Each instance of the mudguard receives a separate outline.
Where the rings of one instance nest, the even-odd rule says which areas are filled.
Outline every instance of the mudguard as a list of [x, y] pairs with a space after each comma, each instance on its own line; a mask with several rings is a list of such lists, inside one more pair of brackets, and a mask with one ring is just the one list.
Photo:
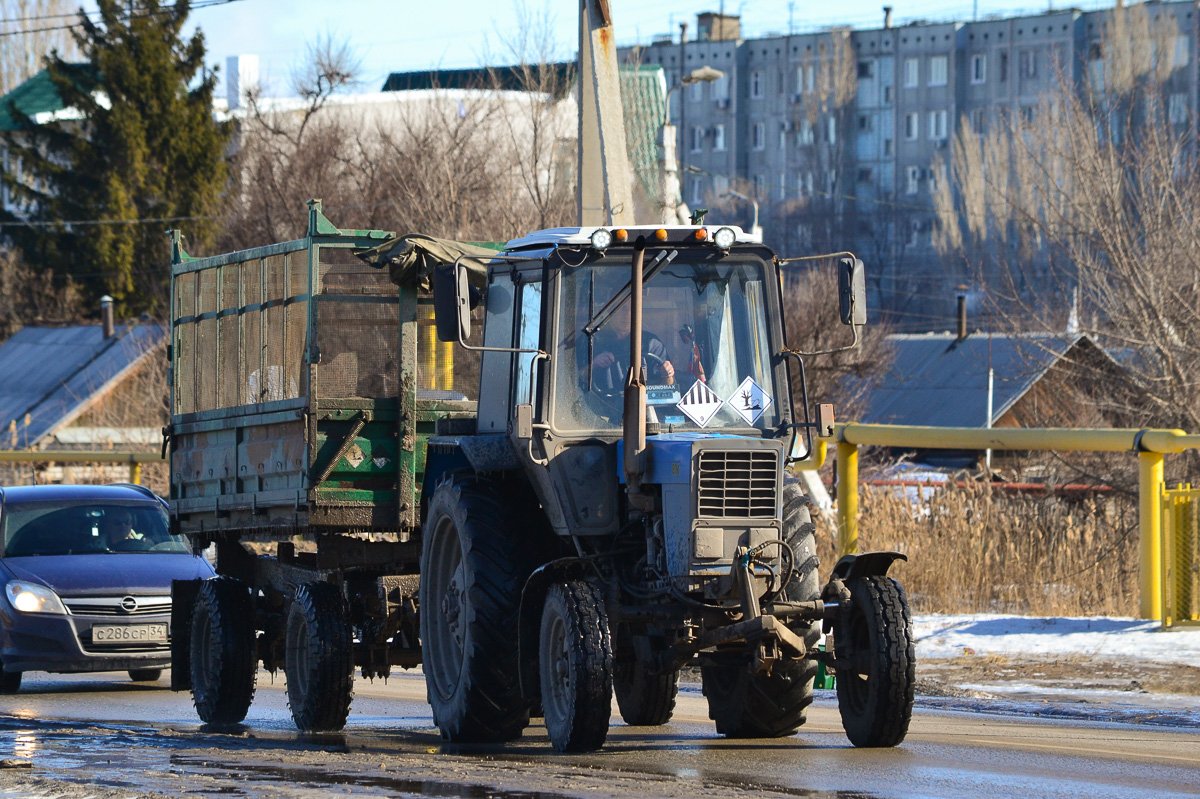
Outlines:
[[592, 562], [578, 558], [570, 557], [549, 562], [536, 569], [527, 580], [522, 591], [518, 627], [519, 642], [518, 651], [519, 681], [523, 696], [530, 700], [540, 697], [539, 654], [539, 633], [544, 602], [551, 586], [556, 583], [571, 579], [585, 578], [593, 574]]
[[907, 556], [901, 553], [893, 551], [878, 551], [859, 554], [851, 554], [845, 555], [838, 561], [833, 570], [831, 579], [837, 579], [847, 581], [856, 577], [877, 576], [885, 576], [894, 562], [898, 560], [907, 562]]
[[172, 580], [171, 592], [172, 599], [170, 632], [171, 670], [171, 691], [185, 691], [192, 689], [191, 674], [191, 660], [190, 656], [192, 619], [195, 602], [203, 581], [199, 579], [193, 580]]

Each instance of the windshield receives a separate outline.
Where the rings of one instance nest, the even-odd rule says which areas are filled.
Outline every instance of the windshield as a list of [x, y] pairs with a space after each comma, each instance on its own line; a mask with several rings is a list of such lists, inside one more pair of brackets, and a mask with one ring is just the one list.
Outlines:
[[[779, 421], [766, 320], [763, 263], [725, 259], [718, 263], [672, 262], [645, 284], [643, 307], [643, 365], [647, 376], [648, 422], [658, 422], [664, 430], [774, 428]], [[630, 310], [627, 300], [590, 336], [583, 328], [630, 279], [630, 263], [611, 262], [562, 271], [560, 320], [553, 423], [560, 430], [621, 429], [624, 382], [628, 373]]]
[[67, 555], [105, 553], [189, 553], [190, 549], [185, 539], [169, 534], [167, 514], [160, 505], [146, 502], [78, 501], [56, 501], [7, 504], [0, 519], [5, 557]]

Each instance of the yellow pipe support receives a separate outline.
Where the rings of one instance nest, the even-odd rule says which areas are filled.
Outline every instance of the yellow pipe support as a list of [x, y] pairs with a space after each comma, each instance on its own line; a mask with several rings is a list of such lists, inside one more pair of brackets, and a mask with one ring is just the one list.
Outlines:
[[1156, 452], [1140, 452], [1139, 457], [1139, 540], [1139, 563], [1140, 617], [1144, 619], [1162, 619], [1163, 608], [1162, 597], [1163, 583], [1161, 579], [1162, 565], [1162, 526], [1163, 454]]
[[[838, 427], [838, 440], [853, 444], [897, 447], [984, 450], [1073, 450], [1126, 452], [1134, 450], [1134, 442], [1140, 431], [1135, 429], [1097, 430], [1010, 428], [961, 428], [847, 423]], [[1180, 446], [1180, 442], [1166, 437], [1151, 437], [1151, 433], [1169, 431], [1145, 431], [1142, 438], [1142, 449], [1148, 449], [1150, 443]], [[1193, 436], [1196, 440], [1200, 444], [1200, 436]]]
[[141, 464], [133, 461], [129, 466], [129, 482], [136, 485], [140, 485], [141, 473]]
[[0, 463], [124, 463], [135, 464], [160, 462], [164, 460], [158, 452], [95, 451], [40, 450], [0, 450]]
[[828, 446], [827, 439], [817, 439], [813, 452], [810, 453], [808, 457], [791, 462], [787, 467], [793, 471], [817, 471], [822, 468], [827, 458]]
[[858, 449], [856, 445], [839, 440], [837, 448], [837, 471], [838, 555], [858, 553], [858, 510], [859, 500], [858, 477]]

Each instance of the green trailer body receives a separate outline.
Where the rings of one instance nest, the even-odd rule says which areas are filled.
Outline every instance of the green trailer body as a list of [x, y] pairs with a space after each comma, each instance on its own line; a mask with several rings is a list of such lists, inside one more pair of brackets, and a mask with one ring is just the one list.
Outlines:
[[174, 529], [200, 540], [285, 540], [301, 534], [386, 533], [406, 542], [419, 523], [419, 497], [426, 442], [440, 419], [473, 416], [475, 404], [446, 393], [419, 392], [417, 288], [394, 285], [386, 270], [369, 267], [354, 253], [377, 246], [392, 234], [382, 230], [340, 230], [323, 216], [319, 201], [312, 202], [307, 236], [294, 241], [206, 258], [192, 258], [173, 240], [171, 353], [170, 504]]

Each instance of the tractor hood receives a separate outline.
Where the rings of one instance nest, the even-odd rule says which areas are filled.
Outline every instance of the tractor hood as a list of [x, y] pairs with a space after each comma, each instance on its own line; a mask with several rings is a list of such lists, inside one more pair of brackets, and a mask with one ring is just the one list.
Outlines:
[[[722, 442], [728, 442], [738, 449], [758, 449], [783, 452], [782, 440], [714, 433], [688, 432], [676, 432], [646, 436], [646, 465], [643, 484], [688, 484], [692, 475], [692, 458], [698, 442], [703, 446], [709, 442], [716, 448], [720, 448]], [[625, 483], [624, 458], [624, 447], [617, 447], [617, 469], [621, 485]]]

